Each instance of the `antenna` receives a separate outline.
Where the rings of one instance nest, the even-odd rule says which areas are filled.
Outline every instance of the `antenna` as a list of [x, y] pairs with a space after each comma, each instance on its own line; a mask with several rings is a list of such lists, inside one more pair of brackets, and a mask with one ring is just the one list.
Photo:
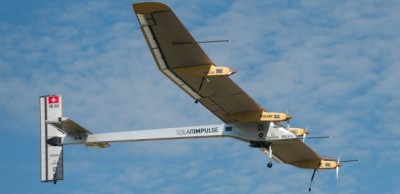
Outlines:
[[208, 43], [213, 43], [228, 42], [232, 42], [232, 40], [212, 40], [210, 41], [205, 41], [189, 42], [182, 41], [178, 42], [172, 42], [173, 45], [188, 44], [199, 43], [197, 44]]

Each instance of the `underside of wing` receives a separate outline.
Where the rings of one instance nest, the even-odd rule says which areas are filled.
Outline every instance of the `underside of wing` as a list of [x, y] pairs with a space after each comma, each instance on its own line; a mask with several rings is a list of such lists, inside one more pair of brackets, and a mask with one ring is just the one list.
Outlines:
[[134, 10], [141, 26], [141, 29], [160, 71], [164, 74], [194, 99], [202, 104], [223, 121], [228, 122], [243, 121], [242, 117], [236, 116], [249, 113], [259, 118], [265, 110], [227, 76], [233, 73], [227, 68], [216, 66], [203, 50], [170, 8], [162, 3], [150, 2], [145, 3], [137, 3], [133, 5]]
[[282, 140], [278, 140], [273, 142], [273, 155], [277, 158], [282, 162], [296, 166], [302, 168], [315, 169], [320, 167], [320, 163], [323, 158], [321, 157], [313, 150], [299, 139], [297, 137], [292, 139]]

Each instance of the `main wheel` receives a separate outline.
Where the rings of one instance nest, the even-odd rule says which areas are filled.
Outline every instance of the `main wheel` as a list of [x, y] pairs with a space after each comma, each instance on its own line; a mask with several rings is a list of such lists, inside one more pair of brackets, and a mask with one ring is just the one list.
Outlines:
[[269, 162], [267, 165], [268, 168], [272, 168], [273, 165], [272, 162]]

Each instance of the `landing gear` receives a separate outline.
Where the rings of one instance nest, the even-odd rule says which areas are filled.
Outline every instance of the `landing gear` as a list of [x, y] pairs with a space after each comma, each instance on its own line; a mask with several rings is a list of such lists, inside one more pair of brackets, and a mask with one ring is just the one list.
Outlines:
[[267, 165], [268, 168], [272, 168], [273, 164], [271, 160], [272, 160], [272, 155], [273, 157], [272, 150], [272, 144], [271, 142], [261, 141], [251, 141], [249, 146], [251, 147], [258, 148], [266, 154], [269, 155], [269, 159], [270, 159], [269, 163]]
[[267, 164], [268, 169], [269, 168], [272, 168], [273, 165], [271, 161]]
[[[272, 159], [272, 146], [271, 145], [267, 148], [269, 148], [269, 158]], [[268, 168], [272, 168], [272, 161], [270, 161], [267, 165]]]

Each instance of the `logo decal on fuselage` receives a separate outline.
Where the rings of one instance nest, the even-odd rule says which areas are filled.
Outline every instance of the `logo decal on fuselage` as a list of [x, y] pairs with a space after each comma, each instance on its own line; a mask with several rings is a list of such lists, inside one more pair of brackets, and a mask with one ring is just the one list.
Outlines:
[[218, 127], [210, 127], [208, 128], [198, 128], [183, 130], [178, 130], [176, 131], [177, 135], [188, 135], [201, 134], [214, 133], [218, 133]]

